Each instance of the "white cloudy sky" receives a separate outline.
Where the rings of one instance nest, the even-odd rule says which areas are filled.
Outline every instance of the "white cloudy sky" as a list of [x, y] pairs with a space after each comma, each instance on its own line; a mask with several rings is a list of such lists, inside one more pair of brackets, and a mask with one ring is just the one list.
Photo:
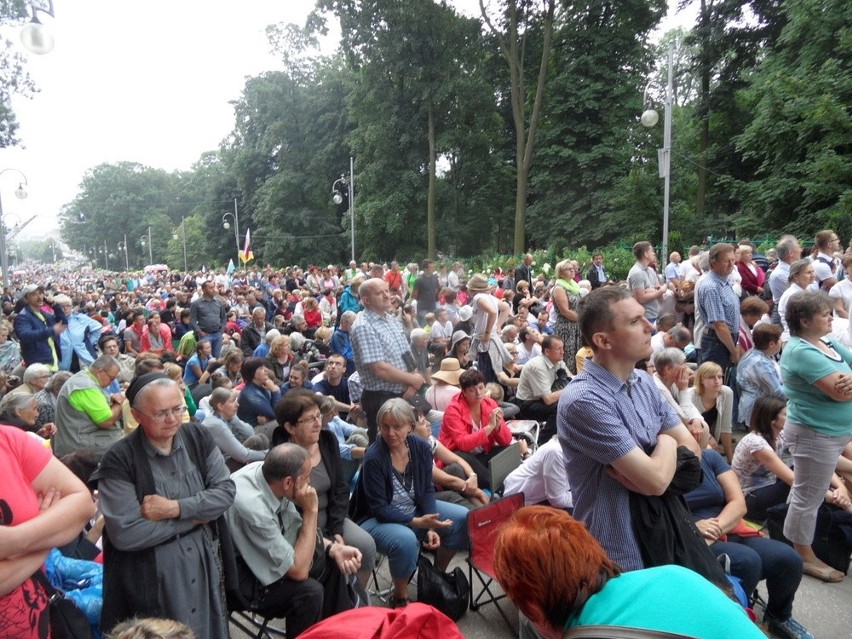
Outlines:
[[[54, 51], [46, 56], [30, 55], [29, 69], [40, 90], [32, 99], [16, 99], [14, 104], [20, 123], [21, 148], [0, 149], [0, 170], [11, 167], [23, 170], [29, 181], [29, 197], [22, 202], [13, 196], [18, 176], [10, 172], [0, 176], [0, 194], [11, 223], [37, 215], [25, 235], [43, 235], [56, 227], [59, 208], [73, 199], [85, 170], [105, 162], [132, 161], [167, 170], [188, 169], [203, 152], [214, 149], [233, 127], [232, 101], [239, 97], [245, 78], [276, 67], [276, 59], [269, 53], [264, 31], [267, 25], [279, 22], [302, 22], [315, 3], [311, 0], [147, 0], [138, 3], [119, 0], [55, 0], [56, 19], [44, 18], [57, 39]], [[478, 0], [456, 0], [452, 3], [468, 14], [476, 11]], [[16, 30], [4, 29], [4, 34], [19, 43]]]

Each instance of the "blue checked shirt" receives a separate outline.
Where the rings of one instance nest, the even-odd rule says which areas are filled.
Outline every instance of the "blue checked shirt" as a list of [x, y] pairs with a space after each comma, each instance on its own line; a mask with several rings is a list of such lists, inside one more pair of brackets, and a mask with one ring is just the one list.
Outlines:
[[713, 329], [713, 322], [724, 321], [728, 327], [735, 345], [739, 335], [740, 319], [740, 306], [739, 299], [733, 290], [729, 281], [725, 278], [710, 270], [708, 275], [698, 288], [697, 297], [697, 309], [706, 328]]
[[365, 309], [358, 316], [351, 330], [351, 341], [356, 365], [364, 391], [382, 391], [401, 394], [405, 391], [407, 385], [384, 380], [375, 375], [367, 365], [379, 362], [385, 362], [403, 371], [408, 371], [403, 355], [410, 352], [410, 347], [402, 325], [399, 320], [387, 314], [381, 317], [369, 309]]
[[563, 449], [568, 480], [574, 499], [573, 517], [584, 522], [590, 531], [599, 541], [609, 556], [627, 571], [642, 569], [644, 565], [634, 532], [631, 518], [628, 489], [607, 474], [607, 468], [615, 461], [638, 447], [650, 455], [656, 443], [658, 434], [681, 424], [681, 420], [664, 398], [649, 375], [640, 371], [634, 372], [626, 383], [592, 360], [587, 360], [584, 371], [576, 376], [563, 392], [558, 405], [557, 416], [558, 435]]

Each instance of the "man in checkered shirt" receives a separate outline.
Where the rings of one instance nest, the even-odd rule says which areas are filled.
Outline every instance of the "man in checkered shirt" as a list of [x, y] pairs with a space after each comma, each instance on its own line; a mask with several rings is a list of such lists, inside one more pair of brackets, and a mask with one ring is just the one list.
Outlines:
[[359, 294], [365, 309], [358, 316], [351, 330], [351, 339], [356, 365], [363, 388], [361, 404], [367, 417], [369, 441], [375, 441], [377, 431], [376, 416], [381, 405], [390, 398], [397, 397], [408, 398], [415, 394], [425, 382], [423, 376], [417, 372], [409, 341], [399, 320], [386, 312], [390, 306], [390, 296], [387, 282], [379, 278], [370, 278], [360, 285]]

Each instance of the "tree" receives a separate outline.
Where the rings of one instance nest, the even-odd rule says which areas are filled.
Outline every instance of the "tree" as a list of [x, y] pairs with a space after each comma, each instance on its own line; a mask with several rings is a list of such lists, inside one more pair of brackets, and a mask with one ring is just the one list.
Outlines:
[[284, 71], [269, 72], [247, 80], [242, 96], [235, 106], [237, 119], [234, 131], [224, 146], [222, 156], [226, 172], [233, 176], [240, 196], [240, 231], [251, 228], [253, 249], [257, 259], [265, 261], [342, 261], [348, 252], [348, 221], [338, 217], [331, 199], [330, 187], [333, 180], [348, 163], [349, 152], [344, 143], [350, 129], [345, 108], [349, 77], [340, 58], [315, 59], [307, 54], [311, 40], [294, 24], [271, 29], [270, 37], [284, 63]]
[[[724, 183], [729, 176], [738, 179], [748, 179], [754, 168], [737, 153], [732, 142], [753, 116], [737, 99], [737, 93], [748, 85], [761, 58], [773, 48], [786, 20], [781, 0], [680, 0], [680, 8], [699, 3], [698, 21], [685, 43], [691, 54], [691, 71], [698, 89], [693, 109], [699, 125], [698, 147], [694, 162], [697, 174], [694, 223], [702, 225], [712, 217], [716, 227], [725, 228], [739, 212], [740, 206]], [[722, 183], [717, 185], [714, 176], [722, 176]]]
[[[10, 39], [0, 38], [0, 48], [5, 49], [0, 57], [0, 148], [14, 146], [20, 142], [17, 137], [18, 123], [11, 102], [12, 95], [30, 96], [36, 89], [33, 82], [25, 68], [25, 57], [16, 50], [16, 45]], [[22, 0], [0, 0], [0, 26], [10, 24], [19, 24], [27, 18], [27, 4]]]
[[141, 267], [149, 262], [148, 246], [142, 247], [142, 237], [147, 242], [149, 224], [152, 231], [153, 243], [151, 252], [155, 260], [165, 258], [165, 248], [171, 236], [175, 220], [188, 213], [188, 206], [177, 199], [180, 182], [180, 175], [128, 162], [112, 165], [103, 163], [87, 172], [80, 186], [81, 190], [72, 202], [64, 206], [60, 214], [60, 221], [63, 237], [69, 246], [78, 250], [105, 246], [108, 252], [118, 255], [118, 244], [126, 238], [131, 266]]
[[357, 181], [365, 195], [358, 198], [358, 212], [365, 217], [381, 255], [391, 255], [408, 247], [417, 254], [423, 251], [412, 231], [422, 219], [421, 211], [425, 204], [426, 255], [437, 256], [441, 213], [438, 206], [442, 190], [453, 200], [445, 185], [439, 187], [438, 162], [451, 156], [459, 159], [471, 137], [459, 124], [470, 121], [473, 111], [493, 115], [493, 102], [481, 72], [483, 49], [479, 21], [461, 17], [444, 2], [373, 0], [364, 3], [350, 0], [328, 0], [320, 5], [335, 12], [341, 22], [342, 44], [357, 80], [349, 99], [349, 115], [356, 125], [350, 141], [364, 170]]
[[[501, 54], [508, 65], [511, 91], [510, 99], [515, 138], [515, 158], [516, 180], [514, 238], [514, 254], [525, 252], [526, 213], [529, 178], [548, 74], [548, 67], [556, 0], [501, 0], [500, 5], [502, 16], [498, 18], [490, 16], [485, 5], [485, 0], [479, 0], [481, 14], [489, 30], [496, 39]], [[532, 104], [528, 104], [527, 91], [528, 79], [525, 75], [525, 55], [528, 35], [537, 27], [541, 29], [541, 48]], [[533, 10], [535, 5], [540, 5], [540, 11]]]
[[[544, 105], [538, 144], [536, 174], [531, 178], [529, 218], [530, 236], [534, 243], [545, 246], [555, 241], [577, 246], [585, 244], [595, 246], [634, 232], [646, 232], [659, 226], [661, 196], [657, 199], [656, 154], [648, 143], [654, 134], [639, 126], [638, 117], [641, 111], [641, 87], [652, 62], [646, 38], [665, 12], [665, 2], [661, 0], [595, 0], [581, 3], [566, 3], [554, 26], [552, 72]], [[644, 238], [660, 236], [657, 232]]]
[[768, 52], [757, 70], [750, 88], [740, 93], [744, 108], [753, 112], [754, 117], [734, 143], [745, 160], [756, 164], [755, 176], [747, 180], [732, 180], [732, 185], [743, 202], [742, 231], [749, 232], [770, 228], [808, 235], [822, 228], [833, 228], [844, 237], [852, 235], [852, 115], [849, 110], [852, 99], [852, 43], [849, 27], [852, 22], [852, 5], [841, 0], [822, 1], [802, 0], [784, 4], [788, 21], [781, 33], [776, 49]]

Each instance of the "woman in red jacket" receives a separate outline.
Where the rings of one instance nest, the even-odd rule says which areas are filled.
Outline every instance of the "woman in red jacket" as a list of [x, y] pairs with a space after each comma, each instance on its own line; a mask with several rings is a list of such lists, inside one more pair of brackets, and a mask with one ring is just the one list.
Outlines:
[[485, 377], [477, 369], [469, 369], [459, 376], [460, 392], [450, 402], [445, 411], [438, 440], [447, 448], [466, 460], [472, 467], [479, 479], [480, 487], [490, 490], [490, 475], [487, 465], [489, 460], [512, 442], [512, 434], [503, 417], [503, 413], [498, 404], [486, 394]]
[[741, 284], [744, 294], [749, 295], [762, 295], [764, 290], [765, 278], [765, 272], [752, 260], [753, 250], [751, 246], [747, 244], [740, 244], [737, 249], [738, 259], [736, 266], [741, 276], [742, 280]]

